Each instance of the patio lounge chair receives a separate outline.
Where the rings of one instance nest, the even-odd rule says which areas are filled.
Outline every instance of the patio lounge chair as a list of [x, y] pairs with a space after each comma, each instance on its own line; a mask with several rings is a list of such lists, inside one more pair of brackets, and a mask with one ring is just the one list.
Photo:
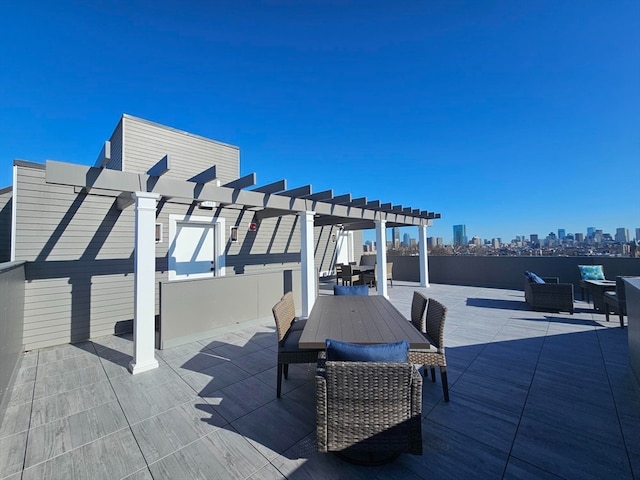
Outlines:
[[[435, 366], [439, 366], [442, 384], [444, 401], [449, 402], [448, 381], [446, 367], [446, 360], [444, 342], [444, 325], [446, 317], [447, 309], [444, 305], [434, 299], [424, 297], [420, 292], [414, 292], [411, 311], [411, 320], [413, 324], [427, 339], [431, 345], [430, 350], [409, 350], [409, 361], [414, 364], [423, 366], [424, 375], [427, 376], [427, 366], [430, 367], [432, 382], [436, 382], [436, 377]], [[424, 314], [426, 306], [426, 316]]]
[[589, 290], [588, 286], [585, 282], [589, 280], [605, 280], [604, 270], [602, 265], [578, 265], [578, 269], [580, 277], [580, 281], [579, 283], [581, 291], [581, 298], [584, 302], [585, 299], [589, 304]]
[[298, 343], [304, 327], [306, 320], [298, 320], [295, 316], [295, 306], [292, 293], [288, 291], [272, 309], [273, 316], [276, 324], [278, 339], [277, 368], [277, 398], [281, 397], [281, 388], [282, 376], [284, 373], [285, 380], [288, 376], [288, 365], [294, 363], [313, 363], [317, 362], [318, 354], [318, 350], [303, 350], [299, 348]]
[[525, 302], [530, 305], [533, 310], [562, 311], [567, 311], [574, 314], [574, 299], [573, 284], [569, 283], [559, 283], [559, 277], [537, 277], [544, 283], [537, 283], [525, 274], [524, 284]]
[[421, 424], [422, 402], [422, 377], [409, 362], [359, 362], [331, 361], [320, 358], [316, 377], [317, 443], [319, 452], [336, 452], [349, 461], [357, 463], [384, 463], [404, 452], [418, 455], [422, 454], [422, 435]]

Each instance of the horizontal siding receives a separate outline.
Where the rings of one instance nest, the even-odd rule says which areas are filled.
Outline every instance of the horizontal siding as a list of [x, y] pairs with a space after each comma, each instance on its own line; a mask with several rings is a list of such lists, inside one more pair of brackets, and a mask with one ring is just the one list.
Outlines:
[[111, 160], [107, 163], [106, 168], [116, 170], [122, 170], [122, 119], [121, 119], [113, 133], [110, 139], [111, 149]]
[[239, 148], [216, 142], [140, 119], [126, 116], [123, 119], [123, 169], [128, 172], [143, 173], [168, 154], [171, 160], [171, 169], [163, 177], [181, 180], [186, 180], [216, 164], [218, 177], [223, 184], [239, 177]]
[[12, 212], [12, 201], [13, 191], [8, 191], [0, 194], [0, 263], [10, 261], [11, 245], [11, 234]]

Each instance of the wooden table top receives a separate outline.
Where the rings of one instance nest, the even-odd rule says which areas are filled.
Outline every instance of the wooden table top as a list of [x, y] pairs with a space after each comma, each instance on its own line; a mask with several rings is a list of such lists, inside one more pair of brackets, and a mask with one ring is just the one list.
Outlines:
[[321, 296], [317, 298], [307, 321], [299, 342], [299, 347], [309, 349], [324, 349], [327, 338], [348, 342], [362, 344], [373, 344], [390, 343], [406, 340], [410, 342], [410, 349], [427, 349], [431, 346], [424, 337], [385, 297], [377, 296]]

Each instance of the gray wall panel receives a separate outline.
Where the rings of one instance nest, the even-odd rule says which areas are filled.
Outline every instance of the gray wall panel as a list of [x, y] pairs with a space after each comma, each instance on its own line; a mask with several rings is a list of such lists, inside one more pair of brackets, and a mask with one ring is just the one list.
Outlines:
[[628, 336], [629, 364], [638, 384], [640, 384], [640, 279], [625, 279], [625, 289], [628, 318]]
[[[574, 291], [579, 292], [579, 275], [577, 265], [586, 264], [602, 264], [607, 279], [614, 279], [618, 275], [640, 275], [640, 258], [609, 257], [513, 257], [479, 256], [429, 256], [429, 272], [430, 282], [435, 283], [515, 289], [523, 290], [523, 272], [527, 270], [532, 271], [543, 277], [559, 277], [561, 283], [574, 283]], [[398, 256], [391, 256], [387, 259], [394, 262], [393, 279], [419, 282], [419, 268], [418, 257]]]
[[228, 145], [141, 119], [125, 115], [123, 119], [123, 132], [124, 170], [129, 172], [144, 173], [166, 155], [170, 154], [171, 164], [171, 170], [165, 174], [166, 177], [182, 180], [188, 179], [216, 164], [218, 177], [223, 184], [239, 177], [239, 148]]
[[160, 287], [162, 300], [161, 309], [161, 321], [160, 348], [166, 348], [204, 338], [211, 335], [212, 331], [226, 326], [271, 316], [271, 309], [284, 293], [291, 289], [298, 308], [300, 304], [300, 270], [275, 272], [253, 275], [239, 275], [234, 277], [206, 279], [177, 282], [163, 282]]
[[9, 398], [9, 392], [13, 384], [20, 362], [20, 356], [23, 351], [23, 332], [25, 279], [24, 264], [13, 262], [0, 264], [0, 425], [1, 425], [7, 406]]

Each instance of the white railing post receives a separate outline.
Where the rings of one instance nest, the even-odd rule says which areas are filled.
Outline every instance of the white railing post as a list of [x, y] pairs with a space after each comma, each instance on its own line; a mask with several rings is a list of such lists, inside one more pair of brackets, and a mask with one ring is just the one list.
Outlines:
[[131, 194], [135, 201], [135, 247], [134, 270], [134, 348], [133, 359], [129, 365], [130, 373], [135, 374], [157, 368], [159, 365], [154, 353], [155, 343], [155, 238], [156, 201], [161, 197], [156, 193], [136, 192]]
[[375, 220], [376, 234], [377, 259], [376, 264], [377, 294], [388, 298], [387, 285], [387, 278], [386, 265], [387, 261], [386, 240], [386, 220]]
[[420, 273], [420, 283], [421, 287], [429, 287], [428, 257], [427, 242], [427, 225], [418, 226], [419, 232], [419, 251]]
[[316, 274], [314, 254], [314, 216], [315, 212], [311, 211], [299, 212], [301, 220], [301, 260], [302, 294], [302, 317], [308, 317], [315, 302], [316, 290], [315, 286], [317, 281]]

